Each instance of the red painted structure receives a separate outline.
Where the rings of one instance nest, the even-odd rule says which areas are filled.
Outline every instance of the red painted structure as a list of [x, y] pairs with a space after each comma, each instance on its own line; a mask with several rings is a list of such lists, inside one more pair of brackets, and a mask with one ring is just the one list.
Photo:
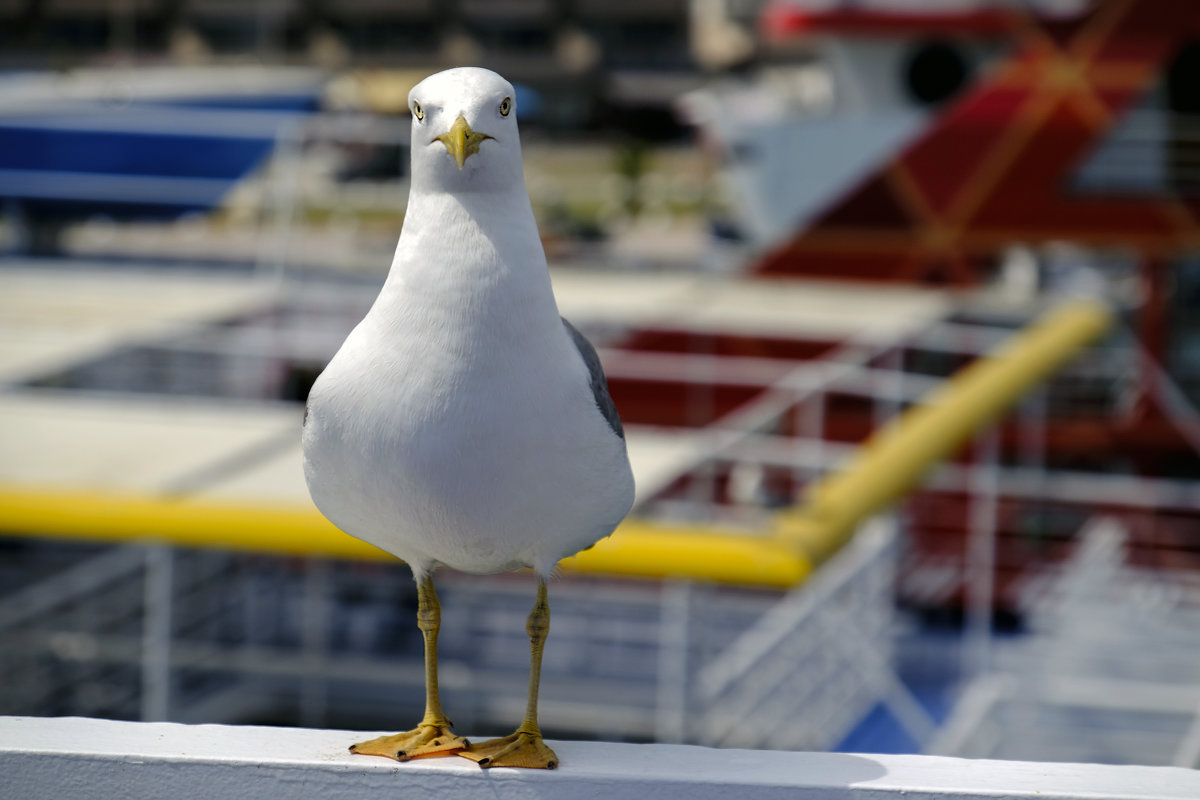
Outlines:
[[[757, 270], [764, 275], [800, 275], [971, 285], [990, 274], [1000, 250], [1014, 242], [1032, 243], [1065, 240], [1096, 247], [1134, 247], [1152, 262], [1200, 247], [1200, 197], [1165, 193], [1156, 197], [1089, 196], [1071, 192], [1072, 175], [1082, 161], [1131, 107], [1155, 85], [1187, 44], [1200, 38], [1200, 4], [1177, 0], [1111, 0], [1073, 18], [1041, 19], [1011, 11], [1001, 15], [1009, 24], [968, 28], [973, 35], [1003, 31], [1012, 38], [1012, 54], [959, 97], [924, 134], [881, 169], [832, 205], [816, 221], [762, 260]], [[845, 27], [842, 14], [828, 21], [834, 30]], [[804, 29], [825, 30], [815, 18]]]

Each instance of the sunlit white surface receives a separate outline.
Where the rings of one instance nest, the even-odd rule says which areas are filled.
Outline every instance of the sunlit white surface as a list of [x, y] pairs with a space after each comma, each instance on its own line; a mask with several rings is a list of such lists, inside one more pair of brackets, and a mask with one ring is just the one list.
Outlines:
[[10, 797], [104, 796], [138, 798], [194, 796], [199, 786], [207, 798], [361, 798], [408, 796], [470, 798], [647, 797], [670, 798], [788, 798], [792, 800], [907, 797], [928, 800], [968, 797], [978, 800], [1023, 797], [1073, 799], [1192, 800], [1200, 795], [1200, 772], [1176, 768], [978, 761], [938, 757], [724, 750], [682, 745], [647, 745], [555, 741], [563, 766], [553, 772], [507, 769], [482, 770], [464, 758], [428, 759], [402, 764], [385, 759], [349, 755], [345, 744], [363, 736], [357, 732], [236, 726], [136, 723], [77, 718], [0, 717], [0, 768]]

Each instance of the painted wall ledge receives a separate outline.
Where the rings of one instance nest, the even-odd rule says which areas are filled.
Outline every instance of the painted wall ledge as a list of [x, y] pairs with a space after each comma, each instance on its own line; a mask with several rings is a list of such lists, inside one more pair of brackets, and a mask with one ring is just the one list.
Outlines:
[[107, 797], [120, 798], [252, 798], [256, 800], [424, 797], [470, 800], [477, 798], [637, 798], [839, 800], [939, 800], [943, 798], [1073, 800], [1127, 799], [1194, 800], [1200, 797], [1200, 772], [1174, 767], [1114, 766], [966, 760], [942, 757], [862, 755], [712, 749], [678, 745], [640, 745], [591, 742], [553, 742], [564, 764], [557, 771], [483, 770], [465, 759], [451, 758], [399, 763], [347, 754], [346, 746], [364, 735], [347, 731], [162, 723], [140, 723], [77, 718], [0, 717], [0, 784], [6, 799]]

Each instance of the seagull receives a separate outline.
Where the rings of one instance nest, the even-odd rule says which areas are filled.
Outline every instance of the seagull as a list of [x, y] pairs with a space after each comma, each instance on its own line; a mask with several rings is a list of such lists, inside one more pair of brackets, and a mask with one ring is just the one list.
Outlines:
[[[630, 510], [635, 490], [623, 430], [594, 347], [558, 311], [524, 180], [513, 85], [494, 72], [479, 68], [456, 68], [432, 75], [415, 86], [408, 97], [412, 118], [411, 185], [406, 215], [390, 271], [376, 301], [315, 382], [307, 402], [302, 438], [305, 479], [316, 507], [337, 527], [408, 562], [418, 589], [417, 621], [424, 638], [426, 710], [416, 729], [352, 745], [350, 751], [400, 760], [460, 754], [482, 765], [555, 769], [559, 759], [542, 739], [536, 712], [542, 654], [549, 627], [547, 582], [558, 562], [609, 535]], [[438, 698], [437, 659], [440, 607], [431, 576], [440, 565], [482, 575], [530, 567], [537, 579], [536, 601], [525, 625], [531, 641], [530, 683], [525, 717], [513, 735], [474, 744], [454, 733]]]

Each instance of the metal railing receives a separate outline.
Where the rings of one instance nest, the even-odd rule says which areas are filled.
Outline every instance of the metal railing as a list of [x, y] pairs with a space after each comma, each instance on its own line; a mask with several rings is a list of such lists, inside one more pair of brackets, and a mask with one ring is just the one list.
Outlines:
[[969, 682], [948, 722], [927, 746], [927, 752], [990, 758], [1156, 764], [1194, 767], [1200, 764], [1200, 660], [1200, 582], [1194, 573], [1144, 569], [1127, 563], [1127, 530], [1112, 518], [1095, 518], [1081, 531], [1074, 555], [1063, 567], [1030, 582], [1025, 591], [1030, 636], [1006, 646], [994, 667]]
[[697, 673], [695, 703], [699, 741], [710, 745], [776, 749], [825, 750], [833, 747], [880, 701], [918, 742], [930, 737], [935, 725], [893, 671], [890, 650], [896, 533], [894, 522], [880, 519], [865, 528], [803, 587], [791, 591]]
[[[288, 720], [314, 726], [373, 707], [383, 726], [419, 710], [423, 673], [411, 618], [411, 583], [403, 567], [238, 555], [152, 546], [113, 547], [9, 596], [0, 603], [1, 669], [13, 679], [0, 686], [0, 708], [4, 713], [89, 715], [148, 720], [219, 721]], [[552, 585], [553, 632], [543, 666], [542, 713], [546, 728], [609, 739], [648, 739], [791, 749], [830, 748], [868, 711], [882, 701], [921, 739], [930, 729], [890, 666], [891, 602], [895, 554], [895, 523], [879, 519], [810, 583], [784, 595], [679, 581], [659, 583], [563, 578]], [[439, 579], [444, 610], [441, 644], [443, 690], [460, 726], [501, 729], [519, 715], [524, 698], [528, 646], [523, 623], [533, 592], [523, 576], [479, 577], [446, 573]], [[746, 727], [750, 718], [770, 720], [770, 729]]]

